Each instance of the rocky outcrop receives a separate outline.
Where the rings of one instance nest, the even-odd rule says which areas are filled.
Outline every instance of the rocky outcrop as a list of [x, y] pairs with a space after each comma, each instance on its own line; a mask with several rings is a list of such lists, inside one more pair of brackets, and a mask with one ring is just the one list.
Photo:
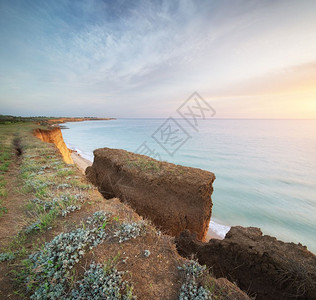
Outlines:
[[38, 138], [45, 142], [52, 143], [57, 147], [61, 154], [65, 163], [69, 164], [73, 164], [73, 161], [71, 157], [71, 153], [69, 149], [67, 147], [63, 139], [62, 133], [60, 129], [61, 128], [55, 127], [54, 128], [45, 130], [46, 129], [38, 129], [34, 130], [34, 135]]
[[200, 169], [185, 167], [155, 160], [149, 157], [117, 149], [102, 148], [94, 151], [94, 161], [92, 166], [86, 169], [86, 174], [88, 178], [93, 184], [97, 186], [105, 198], [118, 197], [124, 202], [128, 202], [137, 213], [144, 217], [149, 219], [159, 228], [171, 235], [176, 236], [182, 231], [186, 229], [193, 233], [197, 234], [198, 239], [204, 240], [207, 232], [211, 215], [212, 203], [211, 196], [213, 189], [212, 184], [215, 179], [214, 174]]
[[226, 277], [230, 280], [237, 283], [243, 290], [250, 292], [250, 295], [257, 295], [256, 299], [316, 299], [316, 256], [300, 244], [288, 243], [282, 242], [271, 236], [263, 235], [260, 229], [252, 227], [248, 228], [238, 227], [232, 227], [226, 236], [224, 240], [211, 240], [207, 243], [203, 243], [197, 240], [195, 236], [186, 231], [182, 233], [176, 240], [177, 248], [180, 254], [189, 258], [192, 254], [196, 255], [200, 263], [212, 267], [213, 272], [216, 277]]

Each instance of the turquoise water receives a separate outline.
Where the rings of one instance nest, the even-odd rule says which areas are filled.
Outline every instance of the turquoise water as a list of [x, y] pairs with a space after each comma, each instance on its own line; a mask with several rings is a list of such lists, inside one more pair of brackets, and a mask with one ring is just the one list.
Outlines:
[[[196, 131], [183, 120], [176, 120], [190, 137], [171, 157], [151, 136], [156, 132], [155, 137], [160, 142], [160, 131], [155, 131], [164, 123], [165, 119], [119, 119], [110, 121], [91, 121], [66, 124], [69, 129], [62, 130], [65, 141], [68, 147], [76, 150], [86, 158], [93, 160], [92, 150], [102, 147], [119, 148], [135, 152], [145, 140], [151, 150], [155, 150], [160, 154], [161, 159], [174, 163], [204, 169], [215, 173], [216, 179], [214, 184], [212, 221], [231, 226], [236, 225], [260, 227], [264, 234], [273, 235], [284, 241], [300, 242], [308, 247], [311, 251], [316, 252], [316, 131], [316, 120], [201, 120]], [[171, 153], [174, 148], [167, 148], [167, 144], [163, 146]]]

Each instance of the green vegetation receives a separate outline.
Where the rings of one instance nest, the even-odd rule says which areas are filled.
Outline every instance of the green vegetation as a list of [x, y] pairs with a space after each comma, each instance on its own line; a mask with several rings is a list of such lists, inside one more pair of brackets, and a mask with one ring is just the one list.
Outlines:
[[0, 262], [13, 260], [15, 257], [14, 253], [10, 251], [11, 252], [1, 253], [0, 254]]
[[71, 292], [72, 299], [137, 299], [133, 295], [133, 287], [126, 281], [122, 280], [122, 275], [124, 275], [124, 272], [119, 272], [115, 265], [112, 261], [108, 261], [106, 265], [97, 264], [93, 262], [85, 273], [83, 279], [76, 284], [76, 288]]
[[4, 205], [4, 201], [7, 197], [8, 196], [7, 183], [5, 176], [9, 169], [10, 163], [11, 165], [12, 155], [12, 145], [10, 136], [7, 136], [5, 133], [1, 132], [0, 137], [0, 217], [8, 211], [6, 207]]
[[[120, 255], [119, 254], [112, 259], [108, 259], [104, 265], [92, 263], [81, 280], [74, 282], [75, 275], [73, 269], [85, 253], [102, 243], [116, 227], [115, 237], [124, 237], [124, 242], [141, 234], [133, 232], [127, 233], [122, 227], [118, 227], [117, 223], [113, 219], [111, 214], [103, 211], [98, 211], [88, 218], [82, 226], [68, 233], [62, 233], [55, 237], [51, 242], [47, 243], [38, 251], [30, 255], [27, 259], [23, 260], [23, 267], [19, 274], [18, 280], [21, 282], [27, 282], [27, 289], [30, 295], [30, 299], [103, 299], [109, 297], [112, 299], [133, 299], [133, 287], [126, 281], [121, 278], [124, 272], [120, 272], [115, 268]], [[0, 257], [2, 261], [14, 259], [14, 253], [3, 253]], [[133, 228], [138, 225], [132, 224], [125, 224], [124, 228], [129, 225]], [[107, 231], [107, 226], [111, 227]]]
[[[75, 210], [79, 210], [82, 204], [87, 198], [82, 191], [92, 187], [77, 180], [75, 187], [69, 183], [76, 176], [72, 176], [77, 171], [74, 165], [70, 166], [64, 163], [53, 145], [41, 142], [31, 134], [36, 125], [30, 122], [26, 123], [21, 126], [17, 121], [13, 124], [0, 124], [0, 217], [9, 210], [4, 206], [8, 193], [8, 173], [10, 165], [15, 158], [14, 151], [16, 147], [20, 147], [23, 143], [23, 154], [19, 162], [19, 175], [14, 180], [13, 188], [15, 192], [19, 193], [21, 198], [25, 199], [24, 209], [27, 216], [24, 219], [24, 229], [20, 232], [9, 246], [10, 249], [19, 251], [26, 235], [45, 231], [52, 226], [58, 216], [65, 216]], [[17, 152], [17, 155], [22, 154]]]
[[24, 122], [37, 122], [44, 121], [50, 119], [55, 119], [41, 116], [35, 117], [26, 117], [16, 116], [4, 115], [0, 115], [0, 124], [7, 125]]
[[[65, 218], [71, 213], [79, 210], [89, 198], [89, 193], [94, 187], [82, 181], [81, 177], [74, 175], [78, 172], [75, 166], [64, 163], [53, 145], [44, 143], [29, 134], [34, 125], [30, 123], [23, 131], [18, 124], [7, 124], [3, 126], [0, 159], [0, 213], [6, 212], [6, 208], [2, 206], [3, 199], [8, 196], [7, 185], [12, 178], [7, 179], [6, 176], [13, 158], [13, 142], [14, 132], [19, 129], [23, 145], [23, 154], [19, 166], [18, 178], [13, 179], [20, 183], [14, 187], [25, 201], [24, 208], [25, 213], [24, 222], [24, 227], [0, 253], [0, 263], [13, 263], [17, 266], [10, 272], [20, 288], [14, 292], [22, 297], [34, 299], [77, 299], [77, 295], [88, 296], [91, 291], [91, 275], [102, 288], [99, 292], [99, 299], [105, 298], [101, 295], [114, 294], [118, 299], [131, 299], [133, 288], [122, 277], [122, 272], [117, 271], [114, 264], [106, 264], [105, 268], [99, 264], [91, 264], [89, 268], [78, 283], [75, 279], [74, 267], [83, 255], [101, 243], [108, 237], [107, 228], [110, 225], [113, 238], [128, 240], [146, 232], [134, 231], [125, 232], [127, 224], [119, 228], [118, 217], [111, 221], [109, 213], [97, 212], [79, 227], [67, 233], [61, 233], [49, 242], [43, 245], [43, 241], [39, 234], [52, 229], [57, 224], [56, 219]], [[94, 290], [94, 299], [98, 299], [98, 291]], [[29, 243], [30, 237], [33, 242], [31, 248]], [[133, 223], [131, 228], [139, 228]], [[24, 287], [27, 281], [27, 288]]]
[[3, 205], [3, 201], [4, 200], [0, 199], [0, 217], [2, 217], [2, 215], [8, 212], [8, 209], [4, 206]]
[[24, 196], [31, 195], [36, 196], [28, 202], [25, 207], [33, 216], [28, 222], [28, 226], [26, 226], [25, 231], [28, 234], [36, 232], [41, 232], [51, 227], [58, 216], [64, 217], [70, 213], [81, 209], [82, 205], [87, 199], [83, 191], [92, 189], [91, 185], [82, 182], [74, 177], [76, 170], [74, 166], [65, 164], [60, 158], [56, 160], [56, 151], [53, 149], [47, 149], [49, 145], [41, 142], [41, 147], [31, 148], [27, 148], [20, 169], [20, 174], [21, 180], [25, 183], [21, 186], [20, 191]]
[[179, 300], [189, 299], [204, 300], [212, 299], [212, 295], [209, 289], [205, 288], [201, 283], [201, 279], [205, 273], [205, 266], [200, 266], [196, 261], [192, 260], [180, 267], [179, 268], [180, 270], [184, 270], [185, 274], [185, 278], [184, 282], [181, 287], [180, 293]]
[[132, 160], [127, 157], [126, 162], [127, 166], [130, 167], [135, 167], [143, 171], [149, 170], [147, 171], [153, 171], [157, 172], [161, 170], [161, 166], [159, 162], [150, 159], [144, 158], [139, 158]]
[[29, 272], [26, 280], [28, 284], [28, 289], [34, 292], [30, 299], [67, 299], [66, 295], [69, 288], [70, 272], [74, 266], [88, 249], [90, 250], [100, 244], [107, 236], [106, 232], [102, 225], [109, 218], [108, 214], [101, 212], [97, 212], [89, 219], [85, 228], [80, 228], [68, 233], [62, 233], [56, 237], [49, 243], [45, 244], [42, 250], [30, 255], [27, 261], [24, 262]]

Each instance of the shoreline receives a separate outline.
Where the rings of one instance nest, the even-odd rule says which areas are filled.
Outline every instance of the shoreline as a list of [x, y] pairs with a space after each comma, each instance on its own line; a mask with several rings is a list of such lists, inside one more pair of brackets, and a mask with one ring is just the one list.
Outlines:
[[71, 156], [73, 160], [75, 165], [85, 174], [85, 171], [87, 167], [92, 165], [92, 162], [89, 160], [83, 157], [74, 150], [68, 148], [71, 152]]

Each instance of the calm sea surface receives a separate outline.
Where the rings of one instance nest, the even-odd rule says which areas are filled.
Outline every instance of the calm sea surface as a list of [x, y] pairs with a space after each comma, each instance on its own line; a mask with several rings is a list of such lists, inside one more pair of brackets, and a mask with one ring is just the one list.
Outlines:
[[[164, 144], [168, 130], [167, 126], [162, 127], [165, 131], [158, 130], [166, 119], [119, 119], [108, 121], [91, 121], [65, 124], [69, 129], [62, 130], [65, 141], [68, 147], [76, 150], [84, 157], [93, 160], [93, 150], [102, 147], [118, 148], [130, 151], [144, 151], [144, 147], [139, 148], [145, 141], [147, 147], [159, 154], [161, 159], [174, 163], [204, 169], [215, 173], [216, 179], [214, 184], [212, 220], [220, 224], [231, 226], [236, 225], [260, 227], [264, 234], [273, 235], [284, 241], [301, 242], [316, 254], [316, 120], [200, 120], [197, 132], [183, 120], [176, 120], [182, 129], [178, 128], [178, 137]], [[183, 145], [177, 149], [184, 137], [190, 136]], [[172, 156], [165, 151], [175, 152]], [[176, 127], [169, 127], [172, 133]], [[153, 133], [156, 140], [152, 138]]]

